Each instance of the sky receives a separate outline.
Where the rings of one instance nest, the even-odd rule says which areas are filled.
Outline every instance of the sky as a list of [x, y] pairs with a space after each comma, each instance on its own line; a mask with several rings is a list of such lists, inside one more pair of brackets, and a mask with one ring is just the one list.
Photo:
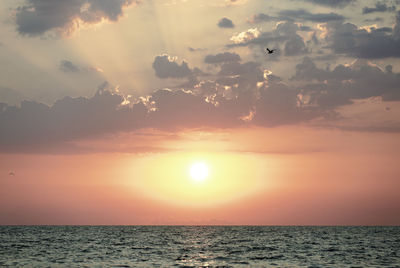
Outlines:
[[[211, 0], [1, 0], [0, 8], [0, 224], [146, 224], [157, 225], [195, 224], [216, 225], [400, 225], [400, 217], [400, 81], [400, 0]], [[266, 54], [266, 47], [274, 50], [274, 54]]]

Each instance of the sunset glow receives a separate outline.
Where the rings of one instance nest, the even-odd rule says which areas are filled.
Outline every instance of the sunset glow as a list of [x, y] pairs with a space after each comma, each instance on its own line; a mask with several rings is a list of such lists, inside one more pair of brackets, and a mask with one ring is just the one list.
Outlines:
[[0, 4], [0, 62], [0, 224], [129, 224], [302, 225], [394, 225], [400, 224], [400, 91], [400, 6], [399, 1], [389, 1], [251, 0], [185, 0], [121, 1], [3, 0]]

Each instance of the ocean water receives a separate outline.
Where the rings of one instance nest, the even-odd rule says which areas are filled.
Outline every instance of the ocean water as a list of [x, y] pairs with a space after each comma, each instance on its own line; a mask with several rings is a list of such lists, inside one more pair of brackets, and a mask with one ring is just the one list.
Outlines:
[[271, 227], [249, 226], [55, 226], [0, 226], [0, 267], [342, 267], [400, 267], [400, 227]]

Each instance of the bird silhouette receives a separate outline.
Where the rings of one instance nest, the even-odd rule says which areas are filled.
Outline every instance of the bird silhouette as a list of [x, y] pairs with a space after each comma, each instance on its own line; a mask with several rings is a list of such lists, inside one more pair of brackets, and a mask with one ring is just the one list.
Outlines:
[[266, 48], [267, 53], [270, 54], [274, 53], [275, 49], [271, 49], [271, 50], [268, 48]]
[[9, 172], [9, 174], [7, 175], [11, 176], [15, 176], [15, 173], [13, 172]]

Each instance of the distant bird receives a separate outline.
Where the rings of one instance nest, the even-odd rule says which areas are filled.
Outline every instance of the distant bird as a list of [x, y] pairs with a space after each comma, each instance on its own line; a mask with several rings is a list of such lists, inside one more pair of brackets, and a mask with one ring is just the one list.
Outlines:
[[271, 50], [268, 48], [266, 48], [267, 53], [270, 54], [274, 53], [275, 49], [271, 49]]
[[9, 174], [7, 175], [11, 176], [15, 176], [15, 173], [13, 172], [9, 172]]

